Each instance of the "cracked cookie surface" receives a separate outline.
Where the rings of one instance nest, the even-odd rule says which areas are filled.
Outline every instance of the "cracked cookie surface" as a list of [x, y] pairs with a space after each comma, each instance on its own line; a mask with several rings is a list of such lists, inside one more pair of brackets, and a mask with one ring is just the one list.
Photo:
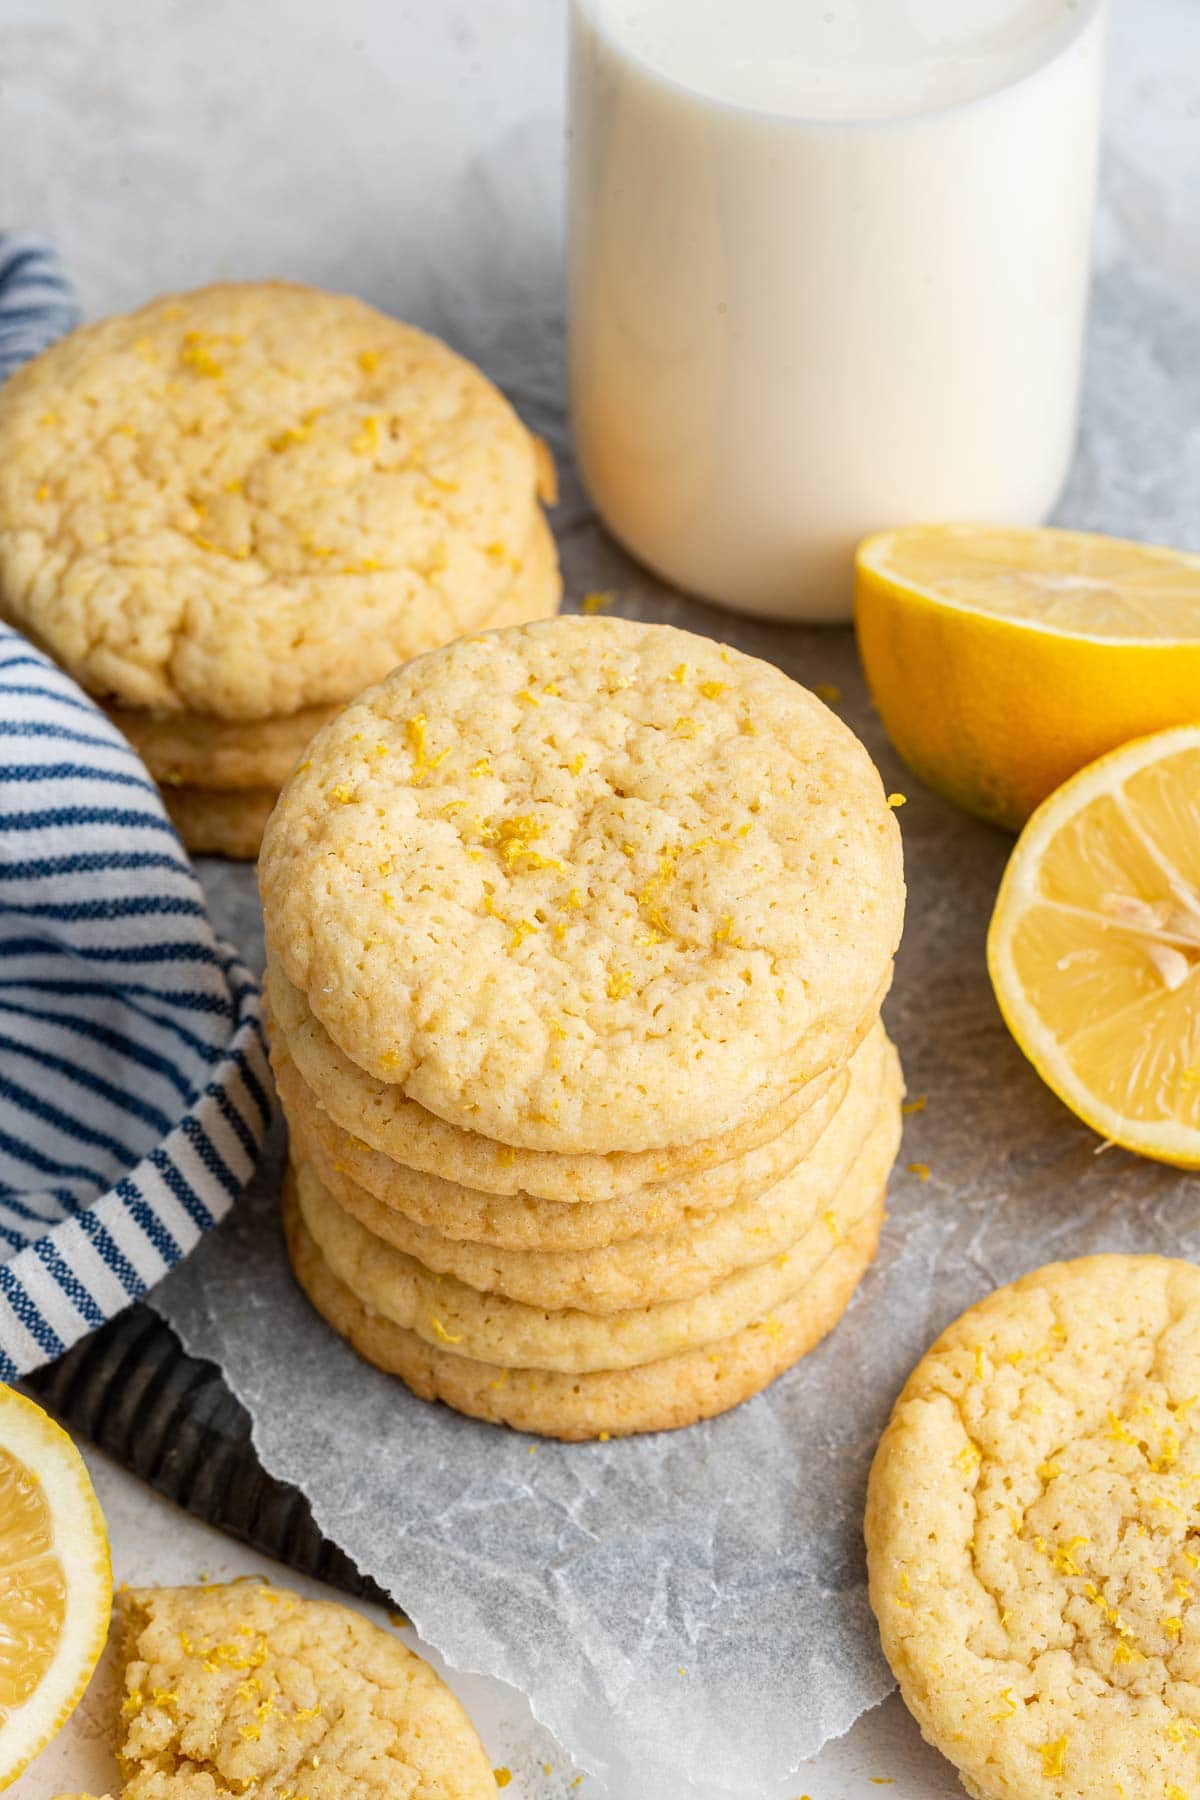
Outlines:
[[269, 949], [335, 1043], [361, 1068], [449, 1122], [507, 1144], [556, 1151], [611, 1152], [690, 1142], [735, 1125], [783, 1062], [794, 1066], [793, 1086], [846, 1057], [899, 940], [904, 897], [898, 831], [878, 775], [860, 742], [820, 701], [768, 664], [673, 628], [604, 618], [566, 618], [460, 641], [398, 669], [321, 732], [285, 790], [265, 837], [260, 873]]
[[496, 614], [510, 592], [549, 477], [544, 454], [483, 373], [438, 341], [351, 298], [280, 283], [229, 283], [158, 300], [139, 311], [80, 328], [16, 373], [0, 393], [0, 602], [5, 616], [36, 638], [91, 692], [126, 706], [254, 721], [348, 698], [397, 663]]
[[919, 1363], [899, 1399], [872, 1469], [866, 1523], [871, 1597], [886, 1654], [922, 1731], [958, 1768], [968, 1791], [984, 1800], [1193, 1800], [1200, 1791], [1200, 1452], [1200, 1268], [1161, 1257], [1108, 1255], [1048, 1266], [993, 1294], [953, 1324]]
[[345, 1606], [303, 1599], [287, 1590], [247, 1582], [224, 1586], [128, 1591], [117, 1599], [124, 1628], [124, 1688], [119, 1756], [126, 1800], [349, 1800], [484, 1800], [496, 1792], [491, 1767], [465, 1711], [431, 1668], [394, 1637]]

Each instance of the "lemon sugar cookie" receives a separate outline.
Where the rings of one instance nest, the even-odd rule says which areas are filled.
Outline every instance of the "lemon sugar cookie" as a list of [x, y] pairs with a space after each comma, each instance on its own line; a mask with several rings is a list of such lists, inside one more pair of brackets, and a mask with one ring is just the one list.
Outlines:
[[260, 856], [272, 1056], [292, 1143], [282, 1206], [291, 1265], [315, 1308], [365, 1357], [413, 1389], [476, 1417], [570, 1439], [674, 1428], [722, 1411], [761, 1389], [832, 1330], [874, 1254], [900, 1132], [901, 1068], [880, 1021], [904, 909], [897, 823], [865, 750], [832, 713], [775, 668], [674, 628], [587, 616], [472, 636], [406, 664], [317, 733], [279, 799]]
[[[867, 1139], [878, 1122], [891, 1152], [898, 1132], [900, 1081], [897, 1060], [880, 1027], [855, 1058], [856, 1066], [847, 1094], [806, 1156], [793, 1160], [778, 1181], [759, 1185], [745, 1198], [706, 1212], [702, 1181], [677, 1185], [681, 1198], [692, 1188], [694, 1204], [675, 1210], [656, 1206], [643, 1231], [593, 1247], [564, 1249], [507, 1248], [444, 1236], [435, 1223], [420, 1225], [342, 1176], [321, 1155], [305, 1156], [303, 1135], [293, 1131], [293, 1156], [326, 1195], [376, 1238], [407, 1255], [433, 1274], [449, 1276], [479, 1291], [545, 1309], [579, 1307], [594, 1314], [695, 1297], [738, 1268], [784, 1256], [809, 1226], [835, 1204]], [[567, 1209], [573, 1219], [613, 1210], [598, 1204]], [[538, 1214], [529, 1219], [531, 1233], [537, 1229]]]
[[[538, 503], [554, 493], [548, 456], [481, 372], [435, 339], [347, 297], [272, 282], [214, 285], [76, 330], [19, 371], [0, 394], [0, 613], [46, 648], [95, 696], [133, 726], [160, 781], [172, 778], [172, 724], [179, 722], [185, 786], [200, 791], [279, 787], [316, 709], [335, 710], [397, 663], [470, 629], [553, 613], [560, 597], [556, 555]], [[226, 827], [210, 801], [198, 815], [210, 837], [252, 835], [251, 808]], [[179, 809], [186, 830], [200, 802]]]
[[919, 1363], [898, 1400], [872, 1468], [866, 1520], [871, 1596], [885, 1652], [924, 1735], [956, 1765], [969, 1792], [979, 1800], [1179, 1800], [1200, 1793], [1200, 1295], [1200, 1267], [1156, 1256], [1106, 1255], [1043, 1267], [987, 1297], [948, 1329]]
[[839, 1321], [875, 1253], [884, 1212], [882, 1193], [854, 1226], [839, 1228], [826, 1257], [797, 1294], [729, 1337], [627, 1369], [577, 1374], [521, 1367], [512, 1369], [470, 1359], [402, 1327], [366, 1306], [333, 1274], [304, 1225], [292, 1192], [284, 1191], [284, 1223], [293, 1270], [315, 1309], [370, 1363], [401, 1378], [420, 1398], [440, 1401], [467, 1415], [523, 1431], [573, 1441], [681, 1428], [725, 1411], [759, 1392], [820, 1343]]
[[[290, 986], [269, 959], [265, 981], [273, 1023], [273, 1036], [336, 1127], [395, 1163], [496, 1195], [528, 1195], [567, 1203], [617, 1198], [653, 1183], [671, 1181], [721, 1165], [776, 1138], [827, 1093], [836, 1069], [797, 1084], [775, 1074], [765, 1100], [761, 1089], [751, 1110], [729, 1129], [682, 1145], [668, 1145], [649, 1150], [590, 1153], [551, 1152], [515, 1146], [451, 1125], [407, 1097], [398, 1085], [370, 1077], [339, 1050], [312, 1014], [305, 997]], [[861, 1021], [847, 1055], [852, 1054], [877, 1017], [878, 996], [868, 1018]]]
[[265, 839], [260, 869], [269, 952], [338, 1047], [360, 1067], [448, 1122], [521, 1148], [594, 1153], [688, 1143], [733, 1126], [782, 1062], [799, 1082], [844, 1059], [896, 949], [903, 909], [899, 835], [878, 775], [857, 738], [818, 700], [771, 666], [676, 629], [597, 617], [560, 619], [460, 642], [404, 665], [323, 730], [289, 783]]
[[[788, 1219], [795, 1236], [771, 1249], [748, 1232], [726, 1253], [741, 1260], [711, 1270], [706, 1284], [678, 1299], [648, 1298], [645, 1263], [638, 1303], [621, 1310], [590, 1310], [586, 1291], [567, 1306], [530, 1305], [434, 1271], [372, 1233], [331, 1199], [307, 1166], [292, 1164], [291, 1177], [304, 1225], [333, 1273], [369, 1308], [427, 1340], [479, 1361], [573, 1373], [622, 1370], [729, 1336], [770, 1313], [802, 1287], [845, 1231], [867, 1213], [885, 1182], [899, 1143], [899, 1094], [884, 1107], [834, 1191], [815, 1194]], [[656, 1247], [652, 1240], [644, 1258], [653, 1270]]]
[[250, 1582], [223, 1586], [128, 1591], [119, 1597], [124, 1667], [118, 1758], [124, 1779], [123, 1800], [234, 1800], [281, 1800], [287, 1795], [317, 1800], [389, 1800], [400, 1792], [414, 1800], [489, 1800], [496, 1792], [491, 1766], [465, 1712], [434, 1671], [395, 1637], [346, 1606], [303, 1599], [288, 1590]]

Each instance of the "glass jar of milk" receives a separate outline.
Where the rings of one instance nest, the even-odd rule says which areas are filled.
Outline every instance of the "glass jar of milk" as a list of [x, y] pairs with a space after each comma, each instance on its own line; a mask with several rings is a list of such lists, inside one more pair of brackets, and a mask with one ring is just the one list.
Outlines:
[[640, 560], [691, 592], [750, 613], [800, 620], [839, 621], [850, 616], [853, 545], [867, 531], [917, 521], [1038, 522], [1051, 509], [1065, 476], [1075, 437], [1098, 133], [1104, 0], [572, 0], [569, 311], [570, 394], [583, 479], [607, 525]]

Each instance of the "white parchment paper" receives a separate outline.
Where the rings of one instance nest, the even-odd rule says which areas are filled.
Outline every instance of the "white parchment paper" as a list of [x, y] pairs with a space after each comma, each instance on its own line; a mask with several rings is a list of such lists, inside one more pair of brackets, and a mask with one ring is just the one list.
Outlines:
[[[214, 1358], [251, 1412], [262, 1461], [308, 1493], [318, 1523], [390, 1592], [453, 1664], [502, 1677], [530, 1695], [537, 1715], [618, 1800], [785, 1800], [798, 1764], [885, 1695], [891, 1685], [866, 1602], [860, 1521], [869, 1458], [898, 1385], [937, 1330], [992, 1287], [1046, 1260], [1100, 1249], [1153, 1250], [1200, 1258], [1200, 1183], [1099, 1144], [1045, 1089], [1004, 1031], [984, 969], [985, 925], [1010, 842], [922, 791], [893, 758], [863, 690], [849, 633], [772, 629], [687, 602], [632, 566], [599, 530], [570, 474], [562, 399], [556, 229], [548, 223], [513, 248], [513, 204], [544, 223], [554, 186], [515, 142], [476, 169], [448, 211], [448, 277], [427, 319], [490, 368], [557, 449], [566, 478], [556, 521], [570, 596], [612, 587], [620, 612], [687, 624], [774, 660], [802, 681], [841, 688], [840, 708], [910, 802], [901, 814], [910, 884], [908, 928], [886, 1017], [923, 1110], [909, 1118], [880, 1255], [834, 1337], [768, 1392], [723, 1419], [660, 1437], [584, 1447], [534, 1441], [421, 1403], [362, 1363], [313, 1314], [288, 1276], [277, 1220], [278, 1153], [233, 1217], [157, 1292], [156, 1303], [193, 1352]], [[1080, 454], [1060, 514], [1062, 521], [1200, 547], [1200, 320], [1181, 274], [1190, 252], [1172, 239], [1175, 267], [1155, 271], [1138, 252], [1128, 162], [1110, 157]], [[251, 873], [212, 863], [204, 872], [220, 928], [256, 958], [260, 928]]]

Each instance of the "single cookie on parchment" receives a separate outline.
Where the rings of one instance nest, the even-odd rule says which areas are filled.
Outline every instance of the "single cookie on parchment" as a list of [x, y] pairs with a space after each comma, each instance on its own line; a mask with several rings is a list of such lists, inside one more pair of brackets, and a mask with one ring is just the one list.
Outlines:
[[988, 1297], [951, 1326], [918, 1364], [898, 1400], [871, 1471], [866, 1521], [871, 1597], [885, 1652], [922, 1733], [955, 1764], [969, 1793], [985, 1800], [1190, 1800], [1200, 1788], [1200, 1267], [1157, 1256], [1100, 1255], [1038, 1269]]
[[124, 1667], [118, 1758], [125, 1784], [121, 1800], [234, 1800], [235, 1796], [328, 1800], [392, 1800], [400, 1792], [414, 1800], [490, 1800], [496, 1791], [492, 1770], [475, 1730], [457, 1700], [431, 1668], [393, 1636], [346, 1606], [304, 1599], [288, 1590], [255, 1582], [220, 1586], [126, 1591], [118, 1597]]

